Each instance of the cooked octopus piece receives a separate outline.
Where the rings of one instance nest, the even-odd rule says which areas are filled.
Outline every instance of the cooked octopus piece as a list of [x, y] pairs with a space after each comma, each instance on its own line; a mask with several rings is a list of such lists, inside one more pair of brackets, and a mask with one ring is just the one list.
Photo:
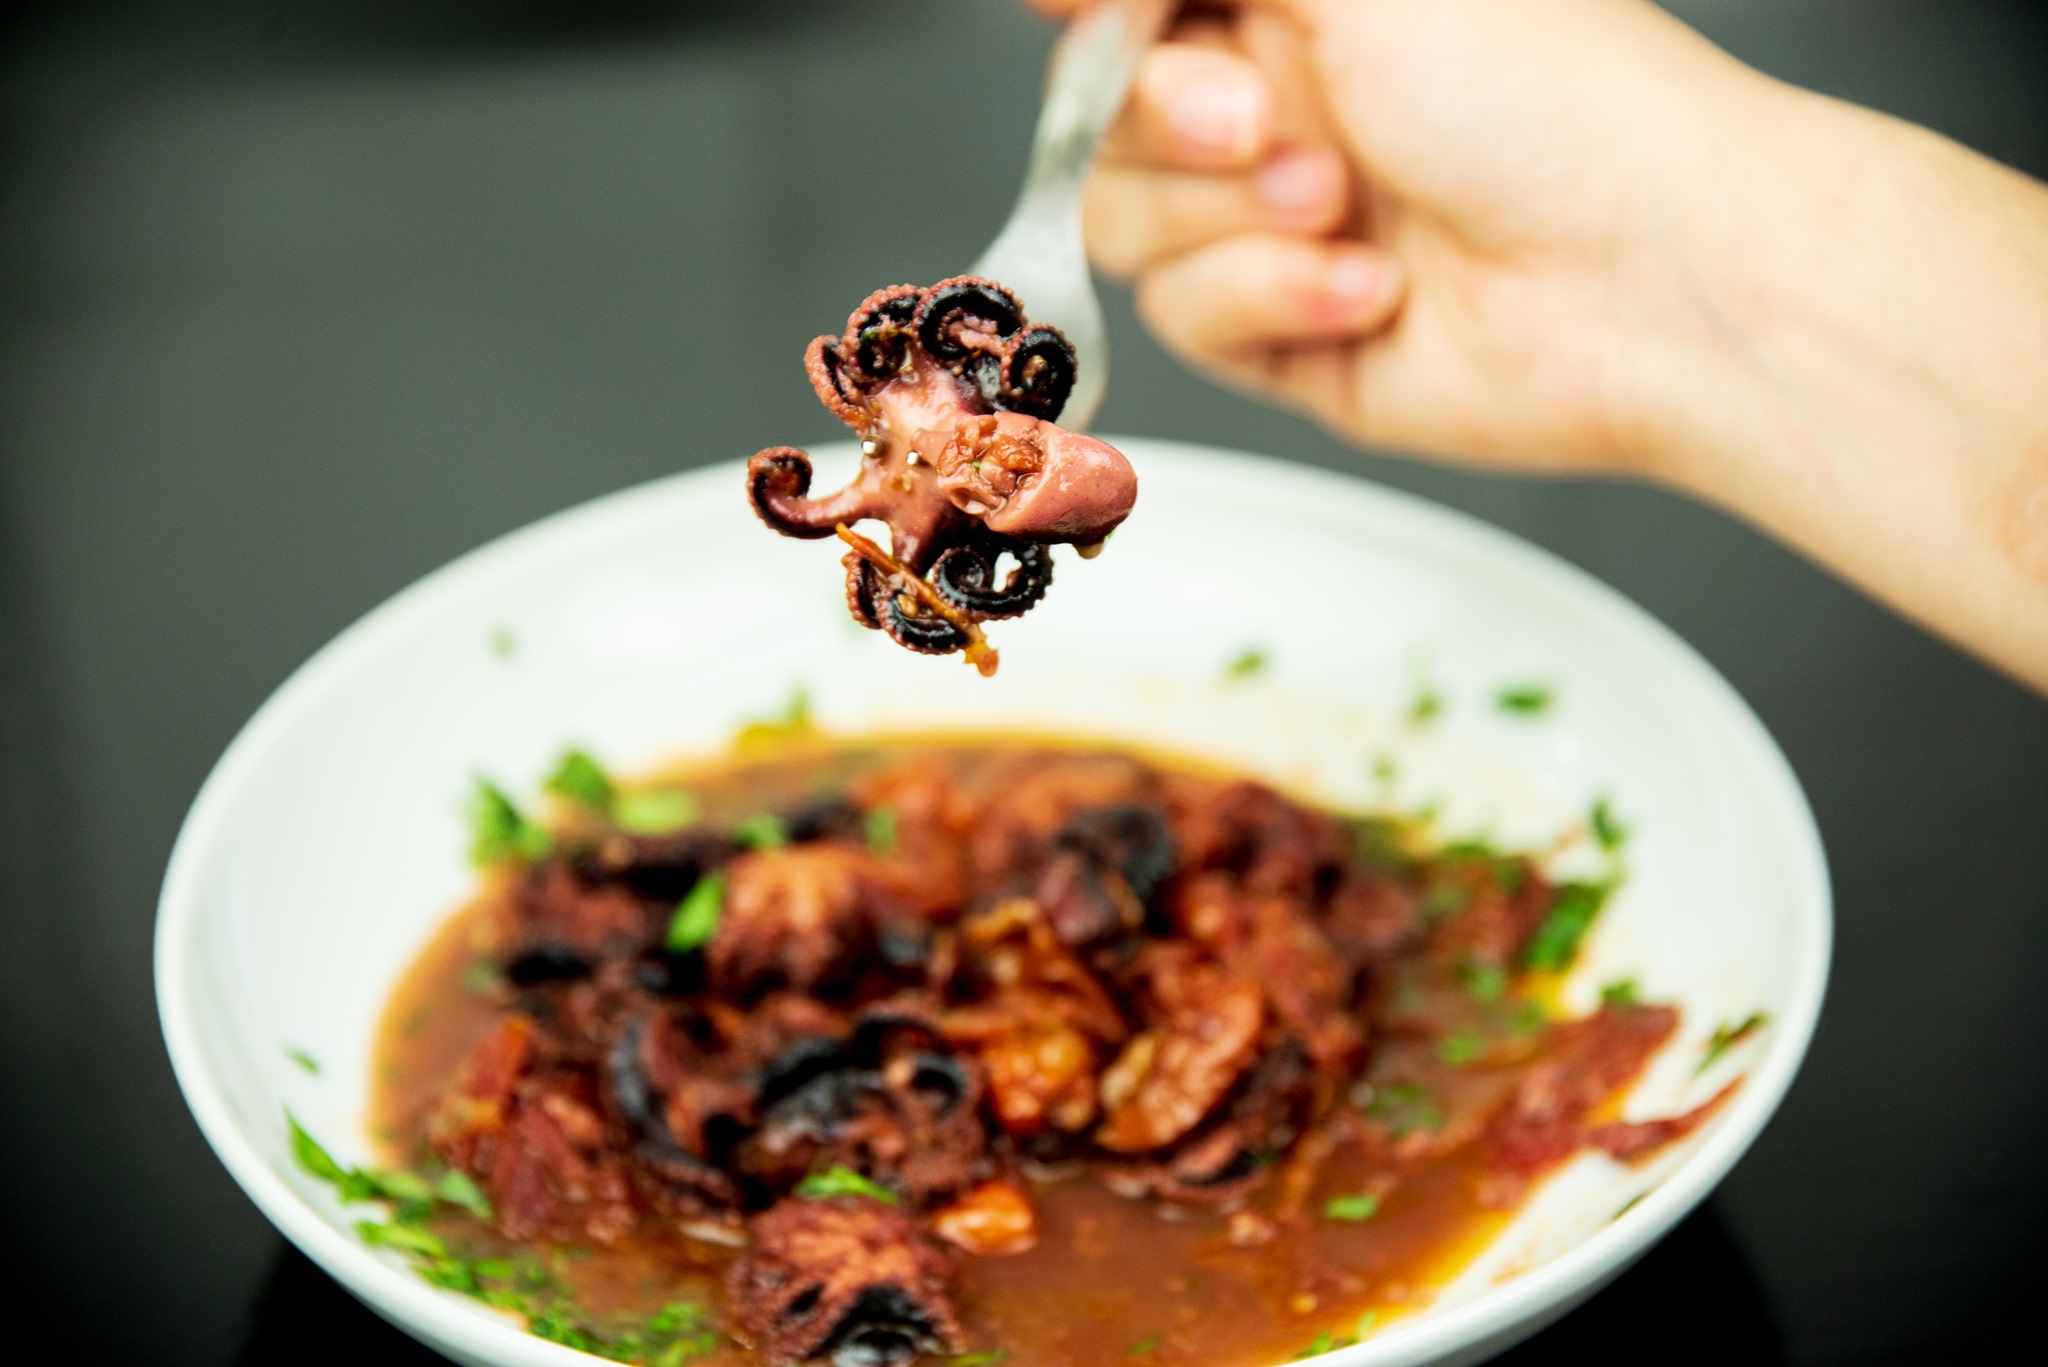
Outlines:
[[928, 1351], [959, 1352], [965, 1343], [950, 1295], [951, 1261], [937, 1243], [904, 1211], [868, 1197], [840, 1197], [824, 1200], [785, 1199], [748, 1223], [749, 1245], [727, 1278], [729, 1304], [741, 1330], [767, 1361], [779, 1367], [812, 1361], [829, 1362], [835, 1367], [897, 1367]]
[[[1562, 1019], [1545, 1003], [1604, 889], [1554, 881], [1529, 857], [1316, 809], [1265, 785], [1099, 749], [932, 738], [747, 754], [692, 781], [706, 817], [695, 828], [655, 837], [565, 820], [545, 854], [498, 870], [458, 931], [499, 966], [484, 989], [434, 979], [463, 1009], [425, 1002], [416, 1077], [384, 1113], [413, 1117], [416, 1155], [475, 1183], [467, 1211], [516, 1252], [573, 1243], [611, 1273], [585, 1285], [689, 1305], [703, 1330], [769, 1364], [887, 1367], [937, 1353], [1013, 1353], [1017, 1360], [1123, 1367], [1148, 1334], [1184, 1335], [1159, 1357], [1243, 1367], [1300, 1351], [1306, 1297], [1335, 1333], [1350, 1333], [1381, 1287], [1433, 1278], [1475, 1234], [1473, 1203], [1510, 1207], [1544, 1176], [1588, 1149], [1637, 1164], [1706, 1123], [1736, 1085], [1722, 1074], [1675, 1115], [1623, 1118], [1616, 1099], [1679, 1028], [1677, 1013], [1615, 984], [1592, 1015]], [[947, 364], [958, 383], [1001, 396], [1005, 372], [974, 360], [1000, 329], [922, 335], [906, 302], [897, 333], [864, 337], [875, 365]], [[1171, 1298], [1145, 1288], [1215, 1276], [1242, 1282], [1230, 1295]], [[773, 811], [780, 841], [740, 840], [747, 817]], [[664, 1362], [645, 1336], [613, 1344], [624, 1357]]]
[[995, 281], [958, 276], [926, 289], [905, 285], [877, 291], [853, 311], [843, 335], [818, 337], [806, 352], [806, 369], [824, 405], [861, 437], [863, 456], [855, 481], [833, 494], [813, 498], [811, 460], [795, 447], [772, 447], [755, 454], [748, 466], [749, 501], [771, 529], [796, 538], [823, 538], [870, 518], [888, 525], [891, 543], [884, 558], [855, 536], [846, 563], [848, 605], [855, 619], [920, 653], [975, 652], [979, 622], [1018, 616], [1035, 606], [1052, 582], [1050, 544], [1078, 544], [1089, 554], [1129, 515], [1136, 499], [1137, 479], [1127, 460], [1109, 444], [1056, 425], [1075, 378], [1074, 351], [1056, 328], [1030, 325], [1020, 301]]

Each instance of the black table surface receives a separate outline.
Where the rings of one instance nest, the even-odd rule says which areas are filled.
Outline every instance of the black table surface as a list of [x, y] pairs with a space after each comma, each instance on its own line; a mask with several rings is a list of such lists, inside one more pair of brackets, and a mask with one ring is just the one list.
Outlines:
[[[0, 1130], [0, 1208], [14, 1320], [58, 1325], [69, 1361], [179, 1364], [433, 1361], [296, 1254], [241, 1195], [202, 1141], [175, 1088], [158, 1034], [149, 969], [154, 893], [180, 817], [214, 758], [262, 698], [333, 632], [418, 575], [490, 537], [589, 496], [771, 443], [831, 435], [796, 363], [800, 346], [877, 283], [938, 278], [969, 262], [1005, 213], [1023, 160], [1048, 31], [1003, 0], [767, 0], [764, 4], [184, 2], [46, 4], [13, 12], [0, 61]], [[1510, 1360], [1862, 1363], [1963, 1361], [2018, 1324], [2037, 1285], [2048, 1179], [2048, 703], [1905, 625], [1789, 552], [1717, 512], [1638, 486], [1491, 478], [1349, 450], [1302, 423], [1213, 390], [1165, 360], [1112, 293], [1117, 372], [1101, 428], [1218, 442], [1360, 474], [1476, 513], [1569, 557], [1650, 608], [1727, 674], [1783, 744], [1816, 807], [1833, 866], [1840, 936], [1828, 1006], [1809, 1061], [1778, 1117], [1713, 1199], [1634, 1270]], [[1978, 0], [1686, 0], [1681, 13], [1766, 70], [1923, 121], [2038, 175], [2048, 170], [2048, 17], [2039, 5]]]

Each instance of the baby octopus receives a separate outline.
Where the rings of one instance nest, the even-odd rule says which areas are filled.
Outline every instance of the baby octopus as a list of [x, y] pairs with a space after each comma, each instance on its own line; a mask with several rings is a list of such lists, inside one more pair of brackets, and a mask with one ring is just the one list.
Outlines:
[[[978, 623], [1022, 615], [1038, 603], [1052, 581], [1049, 544], [1072, 543], [1089, 559], [1135, 505], [1137, 478], [1125, 456], [1104, 442], [1055, 425], [1076, 376], [1075, 351], [1058, 329], [1029, 323], [1019, 299], [993, 280], [962, 276], [925, 288], [899, 285], [872, 293], [851, 315], [844, 335], [817, 337], [806, 350], [806, 371], [825, 406], [861, 437], [862, 462], [854, 482], [826, 497], [809, 497], [813, 469], [805, 451], [783, 445], [762, 450], [748, 463], [748, 497], [763, 522], [784, 535], [811, 540], [837, 535], [853, 548], [845, 559], [848, 604], [854, 619], [917, 652], [963, 653], [986, 675], [996, 669]], [[851, 529], [863, 518], [883, 521], [891, 533], [887, 550]], [[1015, 565], [998, 584], [998, 563], [1007, 554]]]

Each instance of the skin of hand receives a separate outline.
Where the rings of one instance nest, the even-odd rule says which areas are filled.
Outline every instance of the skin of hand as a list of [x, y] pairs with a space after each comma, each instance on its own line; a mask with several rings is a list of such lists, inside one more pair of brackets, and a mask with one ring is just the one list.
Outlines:
[[[2048, 188], [1922, 129], [1767, 79], [1643, 0], [1208, 0], [1189, 7], [1146, 60], [1088, 192], [1089, 249], [1104, 271], [1134, 279], [1140, 315], [1170, 351], [1218, 380], [1301, 409], [1352, 441], [1509, 468], [1634, 474], [1679, 487], [1755, 521], [1923, 623], [2048, 692]], [[1085, 0], [1029, 0], [1057, 18]]]

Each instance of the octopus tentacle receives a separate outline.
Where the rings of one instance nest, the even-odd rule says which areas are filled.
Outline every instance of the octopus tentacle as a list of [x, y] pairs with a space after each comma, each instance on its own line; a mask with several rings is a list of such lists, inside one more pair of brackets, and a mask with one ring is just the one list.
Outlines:
[[1003, 361], [999, 406], [1050, 422], [1056, 421], [1072, 391], [1077, 373], [1077, 356], [1071, 343], [1057, 328], [1036, 325], [1011, 339]]
[[[929, 578], [934, 588], [949, 601], [979, 618], [994, 620], [1021, 616], [1040, 601], [1053, 581], [1050, 551], [1042, 544], [989, 534], [945, 551], [934, 563]], [[993, 584], [996, 562], [1005, 551], [1018, 561], [1000, 588]]]
[[819, 539], [831, 535], [838, 523], [855, 521], [866, 515], [870, 495], [855, 484], [823, 499], [807, 498], [813, 471], [808, 455], [797, 447], [770, 447], [751, 457], [748, 467], [748, 492], [751, 505], [764, 523], [784, 535], [800, 539]]
[[897, 589], [883, 578], [883, 592], [877, 605], [882, 617], [883, 630], [898, 643], [915, 652], [933, 654], [949, 654], [966, 648], [970, 640], [965, 633], [931, 612], [918, 611], [914, 601], [906, 606], [908, 594]]
[[880, 381], [900, 374], [911, 361], [914, 319], [926, 292], [911, 285], [889, 287], [872, 293], [850, 316], [848, 329], [840, 344], [841, 353], [869, 380]]
[[878, 607], [879, 573], [868, 560], [857, 552], [851, 552], [841, 560], [847, 571], [846, 594], [850, 613], [858, 623], [870, 629], [881, 630], [883, 623]]
[[839, 339], [821, 335], [810, 343], [805, 354], [805, 368], [814, 390], [827, 409], [843, 423], [858, 430], [863, 429], [871, 418], [863, 397], [858, 390], [849, 392], [844, 359]]
[[945, 364], [965, 360], [972, 351], [993, 351], [1023, 326], [1024, 314], [1020, 301], [1000, 284], [980, 277], [965, 276], [948, 279], [930, 288], [916, 315], [917, 336], [927, 355]]

